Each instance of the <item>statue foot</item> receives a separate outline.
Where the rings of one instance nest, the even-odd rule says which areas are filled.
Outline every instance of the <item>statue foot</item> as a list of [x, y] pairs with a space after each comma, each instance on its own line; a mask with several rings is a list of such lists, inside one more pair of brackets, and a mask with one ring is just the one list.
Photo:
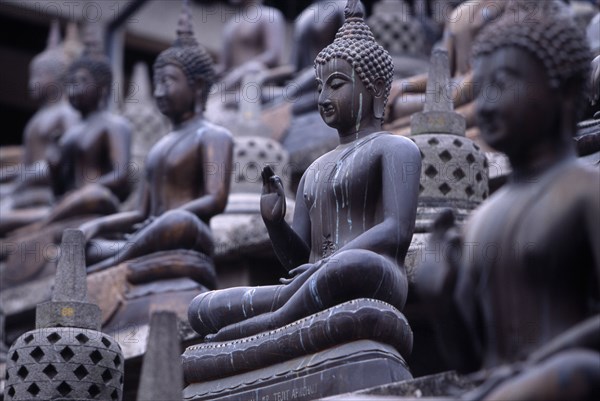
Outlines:
[[248, 319], [244, 321], [226, 326], [222, 328], [216, 333], [206, 335], [204, 339], [207, 342], [218, 342], [229, 341], [250, 336], [279, 327], [276, 322], [272, 313], [266, 313]]

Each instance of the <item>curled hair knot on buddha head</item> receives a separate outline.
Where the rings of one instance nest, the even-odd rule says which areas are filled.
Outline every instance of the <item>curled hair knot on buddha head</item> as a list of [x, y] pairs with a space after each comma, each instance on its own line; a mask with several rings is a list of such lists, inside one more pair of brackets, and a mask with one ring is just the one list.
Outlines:
[[190, 85], [200, 82], [203, 84], [202, 97], [202, 105], [204, 109], [211, 88], [215, 82], [216, 76], [212, 59], [204, 47], [197, 42], [194, 36], [191, 13], [188, 3], [184, 2], [178, 25], [177, 33], [177, 37], [172, 46], [159, 54], [154, 64], [154, 70], [170, 65], [174, 65], [180, 68], [184, 73]]
[[[499, 49], [507, 47], [515, 47], [524, 50], [540, 62], [546, 72], [549, 86], [563, 93], [572, 85], [576, 88], [577, 104], [576, 109], [583, 110], [588, 88], [591, 54], [583, 33], [570, 15], [562, 11], [563, 6], [555, 1], [549, 1], [544, 3], [538, 18], [533, 21], [527, 22], [516, 19], [509, 13], [487, 27], [480, 33], [473, 47], [473, 58], [476, 59], [493, 53]], [[514, 7], [518, 7], [526, 2], [514, 1]]]
[[371, 93], [375, 92], [375, 82], [379, 77], [385, 82], [384, 101], [384, 110], [391, 88], [394, 69], [392, 58], [384, 48], [376, 42], [373, 34], [364, 20], [364, 15], [358, 0], [349, 0], [345, 10], [345, 22], [336, 35], [334, 42], [323, 49], [317, 56], [315, 60], [315, 68], [319, 65], [323, 65], [335, 58], [342, 59], [348, 62], [356, 72], [360, 80]]

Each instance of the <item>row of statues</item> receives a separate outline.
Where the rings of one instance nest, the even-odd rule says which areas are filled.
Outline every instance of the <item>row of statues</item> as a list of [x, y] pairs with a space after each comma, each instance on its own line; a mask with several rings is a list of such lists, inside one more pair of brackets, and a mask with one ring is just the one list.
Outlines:
[[[481, 205], [461, 228], [456, 226], [451, 212], [441, 214], [432, 225], [429, 245], [440, 251], [431, 260], [425, 255], [412, 286], [438, 332], [436, 338], [449, 365], [462, 371], [496, 369], [485, 385], [464, 396], [475, 399], [509, 399], [523, 395], [553, 399], [587, 399], [600, 392], [598, 328], [599, 268], [600, 172], [578, 161], [573, 136], [588, 98], [591, 56], [584, 37], [561, 0], [535, 2], [541, 11], [534, 25], [512, 17], [529, 8], [532, 1], [512, 0], [504, 4], [503, 14], [480, 23], [484, 27], [450, 54], [451, 70], [474, 83], [472, 110], [484, 143], [508, 156], [512, 170], [508, 182]], [[188, 308], [189, 323], [203, 341], [183, 354], [184, 376], [188, 386], [261, 368], [294, 357], [316, 354], [339, 343], [371, 339], [395, 348], [399, 359], [408, 359], [413, 337], [402, 313], [410, 290], [405, 261], [415, 227], [422, 155], [414, 141], [383, 129], [388, 114], [397, 112], [387, 101], [394, 89], [394, 60], [374, 38], [359, 0], [348, 0], [337, 35], [313, 59], [318, 112], [324, 123], [336, 132], [340, 144], [311, 163], [298, 182], [292, 225], [286, 221], [286, 196], [282, 180], [269, 165], [262, 170], [261, 214], [278, 260], [289, 273], [279, 284], [255, 287], [235, 287], [199, 293]], [[171, 130], [148, 151], [136, 210], [119, 212], [119, 203], [129, 195], [128, 167], [132, 128], [123, 118], [106, 111], [112, 71], [92, 35], [86, 39], [86, 51], [69, 66], [66, 76], [70, 104], [79, 112], [79, 120], [50, 124], [66, 132], [52, 138], [44, 152], [54, 203], [23, 213], [19, 210], [1, 220], [2, 234], [32, 235], [68, 219], [85, 234], [87, 273], [109, 272], [117, 265], [159, 252], [193, 251], [209, 259], [215, 254], [209, 221], [226, 208], [231, 180], [234, 136], [226, 129], [208, 121], [204, 114], [210, 90], [219, 75], [235, 87], [249, 69], [273, 67], [279, 53], [258, 53], [248, 69], [234, 59], [257, 44], [239, 42], [222, 61], [227, 65], [217, 71], [208, 53], [195, 39], [188, 4], [183, 7], [174, 44], [158, 56], [154, 65], [154, 96], [159, 110], [171, 121]], [[193, 263], [187, 270], [167, 265], [154, 266], [146, 277], [138, 275], [136, 283], [193, 274]], [[235, 26], [232, 30], [264, 29], [264, 35], [277, 42], [272, 26], [259, 24], [253, 27]], [[377, 333], [369, 332], [363, 316], [376, 320]], [[289, 354], [277, 351], [282, 343], [291, 344]], [[488, 88], [498, 89], [499, 97], [490, 97]], [[353, 318], [351, 327], [343, 324], [349, 313]], [[256, 357], [253, 347], [263, 347], [264, 353]], [[380, 334], [402, 329], [398, 336]]]

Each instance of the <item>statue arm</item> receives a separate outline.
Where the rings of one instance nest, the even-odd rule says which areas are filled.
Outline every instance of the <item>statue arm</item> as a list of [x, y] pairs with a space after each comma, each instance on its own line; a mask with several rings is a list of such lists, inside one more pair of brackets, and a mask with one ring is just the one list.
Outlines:
[[204, 187], [201, 192], [203, 195], [181, 206], [181, 208], [194, 214], [205, 222], [215, 215], [223, 212], [226, 206], [229, 193], [233, 155], [233, 141], [230, 134], [224, 131], [220, 132], [212, 130], [207, 130], [204, 134], [204, 139], [198, 150], [199, 154], [199, 165], [194, 168], [201, 170], [203, 177]]
[[49, 166], [46, 160], [38, 160], [30, 165], [22, 167], [28, 170], [27, 172], [28, 174], [23, 175], [15, 191], [31, 186], [44, 185], [48, 185], [50, 181]]
[[[263, 169], [263, 193], [261, 197], [261, 213], [271, 240], [274, 251], [283, 267], [289, 271], [308, 262], [310, 254], [310, 241], [311, 223], [307, 207], [303, 196], [304, 176], [301, 180], [298, 188], [292, 227], [285, 220], [285, 196], [280, 178], [272, 174], [272, 169]], [[270, 215], [271, 209], [278, 210]]]
[[285, 28], [283, 16], [279, 10], [271, 8], [266, 20], [263, 23], [265, 42], [265, 51], [258, 55], [255, 60], [260, 62], [269, 68], [277, 67], [281, 62], [283, 50], [283, 43], [285, 36]]
[[462, 236], [455, 224], [454, 214], [449, 208], [439, 214], [435, 219], [416, 274], [415, 293], [419, 301], [424, 307], [434, 334], [434, 340], [437, 345], [436, 349], [440, 354], [449, 369], [456, 369], [462, 372], [476, 370], [481, 366], [481, 343], [477, 334], [478, 311], [475, 296], [475, 284], [477, 280], [471, 258], [463, 256], [468, 253], [464, 247]]
[[136, 229], [135, 225], [142, 222], [150, 216], [150, 204], [149, 191], [146, 182], [143, 182], [141, 187], [137, 210], [122, 212], [100, 217], [85, 223], [78, 228], [83, 231], [86, 241], [107, 233], [126, 233]]
[[125, 197], [129, 192], [128, 171], [130, 159], [131, 145], [131, 129], [129, 125], [125, 123], [109, 129], [107, 139], [108, 141], [107, 145], [110, 156], [110, 161], [113, 169], [100, 177], [97, 183], [108, 188], [121, 199]]
[[52, 189], [54, 194], [58, 196], [65, 194], [68, 191], [67, 184], [73, 180], [73, 163], [67, 162], [68, 154], [72, 152], [69, 148], [70, 146], [66, 140], [68, 134], [65, 134], [58, 143], [52, 144], [46, 149], [45, 158], [47, 165]]
[[600, 351], [600, 315], [597, 314], [579, 323], [557, 336], [534, 352], [528, 357], [528, 361], [534, 364], [547, 359], [552, 356], [567, 350], [579, 348], [585, 348]]
[[134, 224], [144, 221], [145, 215], [139, 211], [132, 211], [128, 212], [123, 212], [101, 217], [82, 224], [79, 228], [83, 232], [85, 237], [88, 241], [93, 238], [100, 236], [107, 233], [122, 232], [128, 232], [132, 230]]
[[[419, 190], [421, 159], [420, 153], [416, 145], [410, 141], [402, 138], [405, 142], [400, 146], [394, 147], [384, 142], [381, 158], [381, 172], [383, 211], [384, 217], [382, 222], [372, 227], [339, 249], [338, 252], [353, 249], [363, 249], [386, 255], [396, 259], [399, 264], [403, 265], [405, 256], [411, 241], [415, 224], [417, 201]], [[393, 140], [400, 139], [399, 137], [388, 137]]]

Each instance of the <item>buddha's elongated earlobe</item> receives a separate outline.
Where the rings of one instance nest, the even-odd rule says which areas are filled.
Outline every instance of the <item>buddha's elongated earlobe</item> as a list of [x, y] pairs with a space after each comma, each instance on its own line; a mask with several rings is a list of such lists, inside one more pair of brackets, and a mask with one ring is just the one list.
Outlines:
[[385, 98], [386, 82], [381, 78], [377, 78], [373, 84], [373, 111], [375, 118], [379, 119], [383, 119], [384, 115], [385, 107]]

